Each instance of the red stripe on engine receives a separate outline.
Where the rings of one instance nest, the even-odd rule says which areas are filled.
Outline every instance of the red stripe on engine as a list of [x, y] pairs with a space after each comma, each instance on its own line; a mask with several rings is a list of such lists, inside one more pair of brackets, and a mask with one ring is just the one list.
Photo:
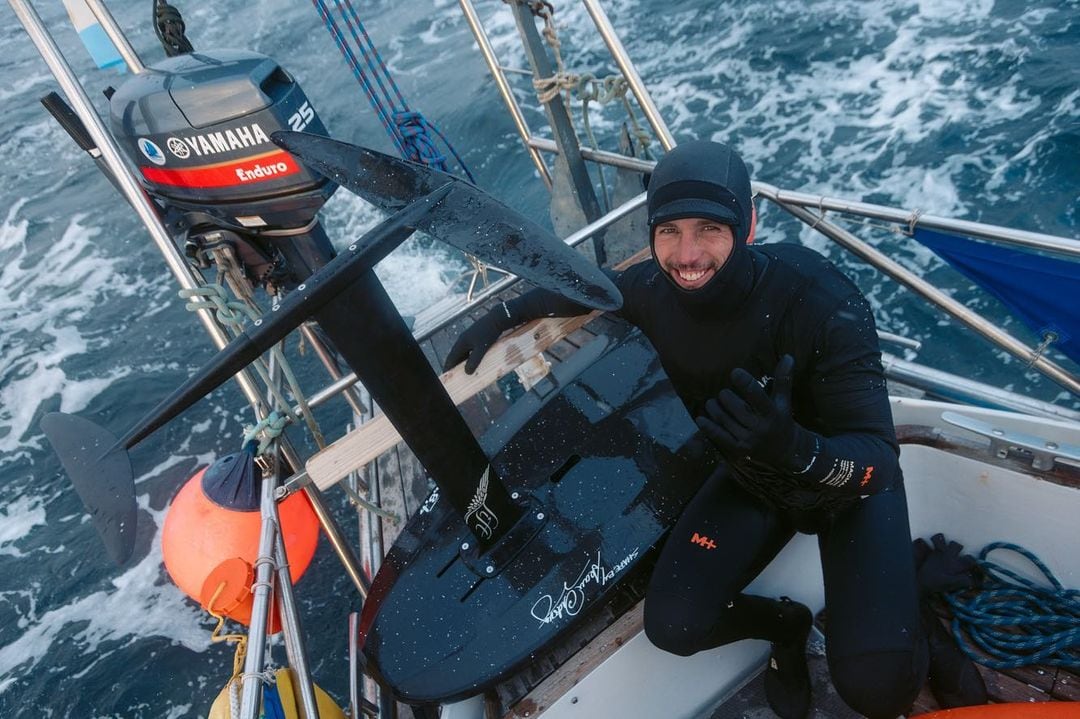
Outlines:
[[290, 154], [282, 150], [236, 161], [183, 169], [170, 169], [159, 167], [139, 167], [143, 175], [149, 181], [164, 185], [196, 188], [238, 186], [276, 179], [300, 172], [300, 168]]

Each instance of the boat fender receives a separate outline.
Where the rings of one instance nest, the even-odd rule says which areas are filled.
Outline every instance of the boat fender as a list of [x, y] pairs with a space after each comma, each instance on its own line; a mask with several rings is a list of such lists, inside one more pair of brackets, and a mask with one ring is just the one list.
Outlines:
[[[274, 673], [274, 681], [264, 686], [262, 709], [259, 715], [260, 719], [298, 719], [302, 716], [299, 710], [301, 702], [289, 668], [279, 668]], [[236, 703], [235, 712], [239, 713], [240, 689], [241, 679], [239, 675], [232, 678], [219, 693], [211, 707], [206, 719], [231, 719], [235, 715], [232, 704]], [[346, 714], [334, 700], [320, 687], [316, 684], [314, 688], [317, 708], [320, 719], [346, 719]]]
[[[186, 594], [207, 609], [245, 624], [250, 623], [254, 597], [250, 590], [253, 579], [252, 568], [257, 561], [261, 521], [258, 505], [258, 473], [247, 466], [255, 464], [249, 451], [230, 455], [194, 475], [178, 492], [167, 513], [162, 532], [162, 552], [165, 566], [174, 583]], [[291, 581], [295, 583], [311, 563], [317, 544], [319, 527], [317, 518], [305, 494], [297, 493], [280, 502], [278, 506], [282, 534], [288, 557]], [[280, 631], [276, 609], [272, 614], [270, 632]]]

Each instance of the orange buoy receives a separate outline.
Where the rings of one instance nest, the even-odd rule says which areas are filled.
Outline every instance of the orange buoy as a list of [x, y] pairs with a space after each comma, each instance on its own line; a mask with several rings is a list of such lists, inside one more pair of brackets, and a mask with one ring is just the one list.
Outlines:
[[[180, 489], [166, 515], [162, 535], [164, 564], [175, 585], [210, 611], [249, 625], [253, 604], [252, 585], [261, 527], [259, 504], [261, 476], [254, 463], [253, 451], [247, 448], [242, 452], [224, 457], [195, 475]], [[289, 563], [291, 581], [295, 583], [310, 565], [318, 540], [318, 520], [306, 496], [298, 492], [278, 504], [281, 529]], [[281, 629], [276, 610], [272, 612], [269, 630], [274, 633]]]
[[947, 709], [920, 715], [917, 719], [1080, 719], [1080, 702], [1049, 702], [1002, 703]]

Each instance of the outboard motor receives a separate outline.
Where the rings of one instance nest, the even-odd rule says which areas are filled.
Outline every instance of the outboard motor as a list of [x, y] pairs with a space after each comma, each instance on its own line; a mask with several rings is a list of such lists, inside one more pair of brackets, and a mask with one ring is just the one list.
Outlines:
[[110, 95], [111, 124], [118, 141], [138, 168], [142, 183], [161, 211], [165, 226], [198, 264], [208, 267], [208, 253], [223, 242], [232, 247], [252, 284], [290, 289], [333, 257], [333, 247], [314, 217], [337, 186], [309, 170], [270, 141], [270, 134], [282, 129], [326, 134], [325, 128], [297, 82], [272, 58], [253, 52], [220, 50], [182, 54], [165, 60], [132, 77]]

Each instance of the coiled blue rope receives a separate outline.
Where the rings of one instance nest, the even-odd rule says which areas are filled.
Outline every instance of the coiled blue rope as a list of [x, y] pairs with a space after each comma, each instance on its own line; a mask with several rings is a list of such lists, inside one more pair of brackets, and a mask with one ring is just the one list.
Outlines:
[[434, 133], [448, 149], [471, 182], [476, 182], [459, 155], [442, 133], [419, 112], [411, 110], [352, 5], [351, 0], [334, 0], [335, 11], [343, 19], [355, 49], [324, 0], [312, 0], [320, 16], [364, 91], [374, 111], [400, 155], [405, 159], [421, 163], [444, 172], [448, 172], [446, 156], [438, 150], [430, 133]]
[[[995, 669], [1006, 669], [1036, 664], [1060, 667], [1075, 671], [1080, 669], [1080, 590], [1065, 588], [1045, 564], [1029, 551], [1015, 544], [998, 542], [987, 545], [980, 553], [977, 561], [986, 576], [982, 589], [947, 593], [945, 597], [954, 615], [952, 629], [959, 645], [973, 660]], [[1050, 586], [1040, 585], [986, 558], [995, 550], [1011, 551], [1024, 557], [1043, 574]], [[974, 653], [973, 644], [989, 656]]]

